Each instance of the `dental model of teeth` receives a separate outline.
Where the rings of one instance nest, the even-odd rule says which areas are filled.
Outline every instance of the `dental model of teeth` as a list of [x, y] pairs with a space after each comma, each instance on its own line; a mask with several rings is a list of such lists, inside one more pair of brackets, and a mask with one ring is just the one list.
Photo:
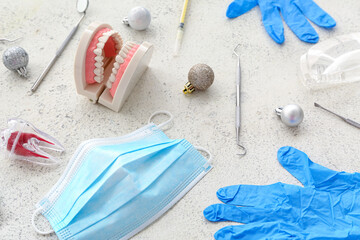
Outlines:
[[85, 31], [80, 41], [75, 60], [75, 81], [78, 93], [87, 97], [94, 103], [98, 102], [103, 105], [117, 112], [119, 111], [147, 67], [150, 61], [153, 50], [152, 44], [145, 42], [139, 45], [129, 41], [123, 45], [123, 41], [119, 33], [113, 30], [110, 25], [104, 24], [92, 23]]

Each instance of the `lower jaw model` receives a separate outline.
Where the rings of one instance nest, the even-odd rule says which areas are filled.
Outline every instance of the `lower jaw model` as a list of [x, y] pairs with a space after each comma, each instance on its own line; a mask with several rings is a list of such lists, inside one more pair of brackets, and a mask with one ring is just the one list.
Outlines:
[[147, 68], [151, 58], [153, 50], [153, 45], [145, 41], [140, 45], [127, 41], [124, 45], [122, 39], [118, 32], [114, 31], [110, 25], [106, 24], [92, 23], [88, 27], [83, 34], [79, 44], [75, 59], [75, 82], [78, 93], [87, 97], [95, 103], [98, 102], [114, 111], [119, 112], [122, 106], [144, 72]]

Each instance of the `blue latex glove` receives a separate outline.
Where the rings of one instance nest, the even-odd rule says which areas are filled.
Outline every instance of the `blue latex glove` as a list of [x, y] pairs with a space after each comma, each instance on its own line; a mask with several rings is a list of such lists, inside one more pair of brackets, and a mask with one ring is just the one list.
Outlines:
[[291, 239], [323, 240], [350, 239], [360, 239], [360, 174], [334, 171], [312, 162], [305, 153], [291, 147], [282, 147], [278, 152], [278, 159], [282, 166], [302, 183], [305, 187], [280, 183], [262, 186], [240, 185], [225, 187], [218, 190], [217, 197], [226, 204], [211, 205], [204, 210], [204, 216], [210, 221], [234, 221], [246, 224], [223, 227], [215, 235], [215, 239], [219, 240], [228, 239], [254, 239], [258, 240]]
[[284, 30], [280, 12], [281, 12], [285, 21], [289, 27], [297, 36], [300, 40], [310, 43], [318, 43], [319, 37], [317, 33], [306, 18], [318, 25], [325, 28], [333, 28], [336, 24], [334, 19], [317, 5], [313, 0], [234, 0], [229, 6], [226, 14], [228, 18], [235, 18], [247, 12], [256, 6], [259, 5], [262, 15], [262, 19], [265, 29], [274, 41], [280, 44], [284, 42]]

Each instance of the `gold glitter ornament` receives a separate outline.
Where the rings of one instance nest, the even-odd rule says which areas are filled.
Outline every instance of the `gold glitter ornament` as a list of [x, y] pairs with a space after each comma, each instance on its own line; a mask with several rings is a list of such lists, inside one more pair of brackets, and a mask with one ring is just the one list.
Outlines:
[[198, 90], [205, 90], [211, 86], [214, 80], [214, 73], [212, 69], [208, 65], [204, 64], [196, 64], [189, 70], [188, 77], [188, 81], [185, 85], [183, 91], [184, 94], [192, 93], [193, 91]]

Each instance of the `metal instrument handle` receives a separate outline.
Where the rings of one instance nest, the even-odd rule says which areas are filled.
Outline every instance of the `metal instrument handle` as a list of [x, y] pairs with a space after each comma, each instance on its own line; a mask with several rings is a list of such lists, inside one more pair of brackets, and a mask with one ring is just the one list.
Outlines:
[[66, 38], [65, 40], [57, 51], [55, 56], [54, 57], [47, 66], [38, 78], [31, 88], [31, 92], [35, 92], [38, 87], [45, 77], [58, 58], [64, 50], [67, 45], [70, 41], [73, 36], [76, 32], [82, 20], [85, 16], [85, 12], [78, 22], [75, 27], [74, 27]]
[[238, 59], [236, 73], [236, 127], [240, 129], [241, 123], [241, 106], [240, 108], [241, 102], [241, 76], [240, 59]]
[[237, 65], [236, 74], [236, 84], [240, 86], [241, 82], [241, 69], [240, 62], [240, 58], [238, 57]]
[[360, 124], [350, 119], [345, 119], [344, 121], [353, 126], [360, 129]]

